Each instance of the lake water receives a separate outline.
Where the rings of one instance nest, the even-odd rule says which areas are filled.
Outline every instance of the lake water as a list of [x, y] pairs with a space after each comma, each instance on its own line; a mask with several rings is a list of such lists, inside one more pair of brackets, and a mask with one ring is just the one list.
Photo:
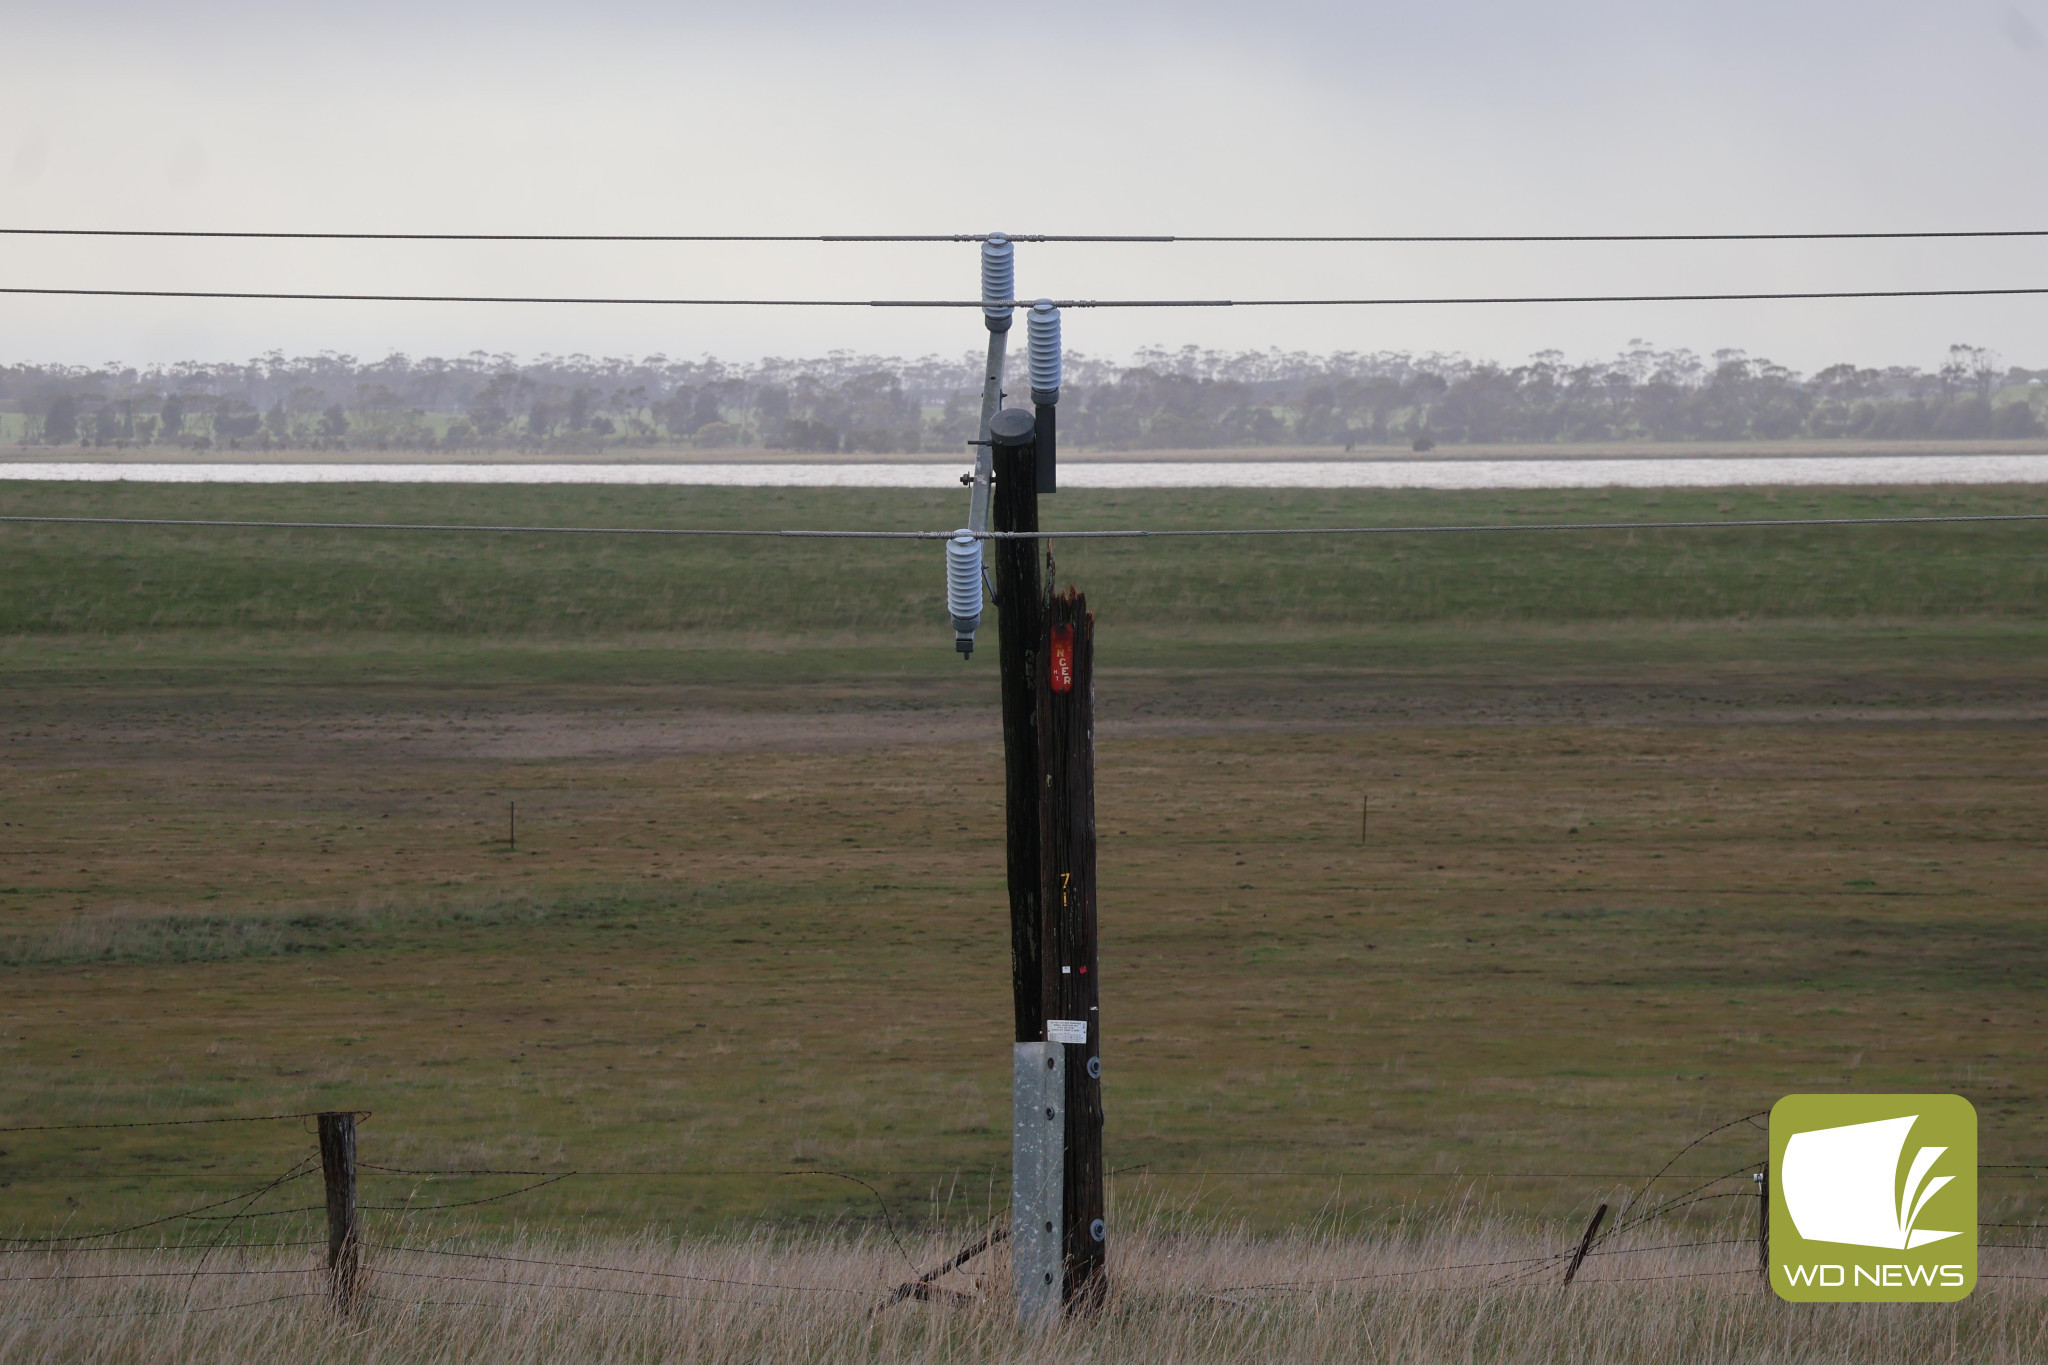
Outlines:
[[[2048, 482], [2048, 455], [1887, 455], [1567, 459], [1231, 462], [1063, 461], [1058, 475], [1062, 486], [1077, 489], [1182, 488], [1357, 488], [1500, 489]], [[403, 482], [477, 484], [568, 484], [956, 488], [966, 461], [956, 464], [864, 463], [797, 464], [769, 463], [691, 464], [274, 463], [0, 462], [0, 480], [268, 483]]]

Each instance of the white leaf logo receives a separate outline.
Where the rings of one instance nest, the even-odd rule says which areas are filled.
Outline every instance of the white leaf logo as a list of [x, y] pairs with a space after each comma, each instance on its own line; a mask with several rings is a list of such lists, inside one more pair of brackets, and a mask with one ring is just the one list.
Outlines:
[[1922, 1147], [1916, 1152], [1901, 1186], [1899, 1172], [1908, 1135], [1919, 1115], [1799, 1132], [1789, 1138], [1782, 1158], [1780, 1179], [1787, 1210], [1802, 1239], [1904, 1251], [1961, 1234], [1921, 1229], [1915, 1225], [1928, 1201], [1954, 1178], [1929, 1174], [1948, 1147]]

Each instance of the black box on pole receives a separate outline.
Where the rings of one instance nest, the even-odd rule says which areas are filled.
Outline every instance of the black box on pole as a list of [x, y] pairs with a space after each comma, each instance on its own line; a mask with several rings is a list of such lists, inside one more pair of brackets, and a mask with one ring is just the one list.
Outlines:
[[1035, 472], [1035, 492], [1040, 495], [1050, 495], [1057, 492], [1056, 448], [1056, 402], [1035, 402], [1034, 417]]

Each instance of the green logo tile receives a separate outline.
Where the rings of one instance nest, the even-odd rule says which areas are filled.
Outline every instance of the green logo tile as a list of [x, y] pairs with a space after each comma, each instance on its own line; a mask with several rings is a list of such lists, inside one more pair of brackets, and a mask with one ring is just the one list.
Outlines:
[[1770, 1115], [1770, 1257], [1772, 1286], [1783, 1299], [1802, 1302], [1933, 1302], [1961, 1300], [1973, 1290], [1977, 1275], [1977, 1125], [1974, 1107], [1957, 1095], [1790, 1095], [1777, 1102]]

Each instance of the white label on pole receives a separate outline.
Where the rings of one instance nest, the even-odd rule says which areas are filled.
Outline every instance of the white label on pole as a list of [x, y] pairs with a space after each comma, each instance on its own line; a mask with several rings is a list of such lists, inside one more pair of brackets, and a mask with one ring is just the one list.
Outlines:
[[1071, 1020], [1049, 1019], [1046, 1024], [1048, 1042], [1085, 1045], [1087, 1041], [1088, 1026], [1086, 1020]]

